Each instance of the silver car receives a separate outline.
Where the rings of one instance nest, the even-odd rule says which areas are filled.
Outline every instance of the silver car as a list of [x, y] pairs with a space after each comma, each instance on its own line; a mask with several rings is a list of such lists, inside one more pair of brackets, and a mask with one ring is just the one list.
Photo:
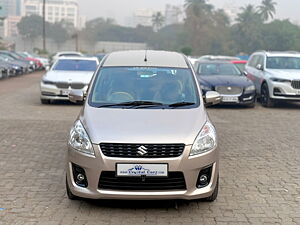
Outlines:
[[[67, 179], [66, 185], [68, 197], [73, 200], [79, 197], [95, 199], [196, 199], [203, 198], [209, 201], [213, 201], [217, 198], [219, 174], [219, 155], [216, 131], [206, 112], [205, 104], [214, 104], [220, 102], [220, 95], [215, 92], [207, 92], [204, 101], [192, 67], [187, 58], [180, 53], [157, 51], [126, 51], [112, 53], [103, 60], [93, 79], [83, 108], [71, 129], [68, 143], [67, 170]], [[70, 100], [74, 102], [83, 100], [83, 93], [79, 91], [70, 91]]]
[[96, 57], [86, 57], [88, 58], [80, 57], [62, 57], [57, 60], [49, 71], [44, 75], [40, 84], [41, 96], [40, 95], [41, 103], [45, 104], [49, 104], [51, 100], [69, 100], [68, 94], [72, 90], [79, 90], [86, 93], [87, 89], [92, 77], [98, 66], [99, 62]]
[[260, 51], [254, 53], [250, 58], [246, 66], [247, 77], [252, 80], [255, 84], [257, 93], [261, 100], [262, 105], [266, 107], [270, 107], [274, 105], [277, 101], [300, 101], [300, 52], [272, 52]]

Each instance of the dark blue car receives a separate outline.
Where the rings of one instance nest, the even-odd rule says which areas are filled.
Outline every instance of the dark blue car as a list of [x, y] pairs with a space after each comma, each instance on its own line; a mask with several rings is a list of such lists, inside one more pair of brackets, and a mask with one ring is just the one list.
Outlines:
[[256, 95], [255, 87], [252, 81], [247, 78], [235, 65], [230, 62], [224, 61], [199, 61], [195, 63], [195, 71], [197, 75], [202, 90], [204, 95], [208, 91], [216, 91], [220, 93], [221, 97], [221, 104], [233, 104], [246, 105], [250, 107], [255, 107]]

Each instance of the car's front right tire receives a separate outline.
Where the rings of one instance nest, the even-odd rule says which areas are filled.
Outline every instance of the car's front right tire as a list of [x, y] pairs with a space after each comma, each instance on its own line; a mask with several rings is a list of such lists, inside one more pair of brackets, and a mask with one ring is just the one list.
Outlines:
[[209, 202], [213, 202], [217, 199], [218, 195], [219, 187], [219, 176], [217, 179], [217, 183], [213, 193], [212, 194], [212, 195], [204, 199], [205, 201]]
[[275, 102], [271, 97], [270, 99], [269, 89], [267, 83], [264, 83], [261, 88], [261, 96], [260, 101], [261, 99], [261, 104], [265, 107], [273, 107], [275, 103]]
[[70, 189], [67, 181], [67, 177], [66, 180], [66, 189], [67, 197], [71, 200], [78, 200], [79, 198], [79, 197], [73, 194]]
[[40, 99], [42, 104], [50, 104], [51, 103], [50, 100], [46, 99]]

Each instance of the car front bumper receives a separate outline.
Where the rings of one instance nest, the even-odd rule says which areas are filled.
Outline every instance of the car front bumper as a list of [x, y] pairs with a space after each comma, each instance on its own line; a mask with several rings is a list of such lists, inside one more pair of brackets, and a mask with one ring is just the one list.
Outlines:
[[271, 82], [269, 85], [269, 90], [270, 96], [272, 99], [294, 101], [300, 101], [300, 89], [295, 89], [291, 86], [291, 82]]
[[[222, 95], [221, 93], [221, 103], [219, 104], [230, 105], [249, 105], [255, 103], [256, 99], [256, 94], [255, 92], [251, 92], [249, 93], [244, 93], [241, 95]], [[223, 100], [227, 97], [234, 97], [238, 100], [234, 101], [227, 101]]]
[[[77, 196], [85, 198], [96, 199], [113, 199], [148, 200], [171, 199], [183, 199], [188, 200], [204, 198], [211, 196], [217, 184], [219, 167], [219, 153], [217, 148], [211, 151], [196, 157], [189, 157], [191, 146], [186, 146], [184, 152], [180, 157], [172, 158], [155, 159], [125, 158], [117, 158], [107, 157], [102, 154], [99, 145], [93, 145], [95, 153], [95, 156], [90, 156], [79, 152], [68, 146], [67, 169], [67, 183], [72, 193]], [[186, 190], [154, 190], [150, 191], [140, 190], [136, 191], [100, 189], [99, 184], [100, 176], [102, 171], [115, 171], [116, 165], [118, 163], [151, 163], [156, 164], [163, 163], [167, 163], [169, 172], [183, 172], [186, 185]], [[87, 188], [80, 187], [75, 183], [72, 164], [78, 165], [84, 169], [87, 178], [88, 184]], [[196, 186], [199, 174], [201, 170], [208, 166], [212, 166], [211, 178], [210, 182], [206, 187], [198, 188]]]
[[[41, 93], [40, 97], [41, 99], [50, 100], [69, 100], [69, 98], [68, 93], [73, 89], [67, 89], [59, 88], [55, 85], [51, 84], [44, 84], [42, 81], [40, 84], [40, 89]], [[86, 93], [88, 86], [89, 85], [85, 85], [85, 87], [81, 89], [77, 89], [75, 90], [80, 90], [84, 92], [82, 93]]]

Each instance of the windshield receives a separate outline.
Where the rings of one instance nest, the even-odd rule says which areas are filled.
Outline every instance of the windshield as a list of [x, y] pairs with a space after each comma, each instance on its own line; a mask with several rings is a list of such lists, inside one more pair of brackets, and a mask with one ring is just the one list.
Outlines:
[[235, 63], [237, 64], [233, 64], [242, 72], [246, 71], [245, 70], [245, 68], [246, 64], [244, 63]]
[[198, 74], [203, 75], [241, 75], [241, 73], [238, 68], [234, 65], [229, 63], [202, 63], [204, 64], [199, 64], [198, 73]]
[[293, 69], [297, 70], [300, 69], [300, 57], [268, 57], [267, 59], [266, 68], [271, 69]]
[[97, 62], [94, 60], [76, 60], [66, 59], [62, 59], [58, 61], [54, 67], [53, 70], [58, 71], [56, 70], [63, 71], [95, 71], [97, 68]]
[[107, 67], [100, 70], [97, 76], [92, 89], [89, 100], [90, 105], [96, 107], [100, 107], [107, 104], [115, 104], [135, 102], [144, 102], [158, 104], [162, 106], [181, 103], [190, 103], [187, 105], [194, 105], [195, 108], [199, 103], [199, 97], [196, 84], [192, 73], [190, 69], [168, 68], [142, 67]]

